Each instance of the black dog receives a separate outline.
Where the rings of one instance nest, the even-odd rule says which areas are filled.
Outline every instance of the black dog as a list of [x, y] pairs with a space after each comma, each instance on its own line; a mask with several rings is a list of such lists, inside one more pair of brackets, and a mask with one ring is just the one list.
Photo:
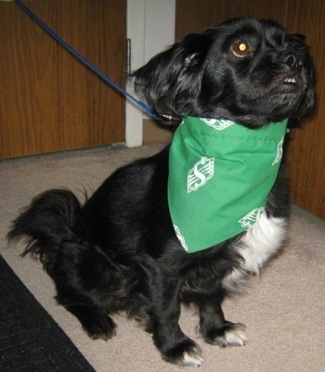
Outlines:
[[[8, 236], [12, 239], [27, 235], [30, 240], [25, 252], [38, 255], [46, 270], [56, 284], [58, 302], [77, 317], [91, 338], [110, 339], [115, 333], [116, 325], [109, 315], [122, 311], [139, 320], [147, 331], [152, 333], [154, 342], [164, 360], [181, 365], [201, 365], [202, 359], [199, 346], [182, 332], [178, 323], [181, 302], [196, 304], [200, 315], [199, 331], [206, 342], [224, 347], [246, 344], [245, 325], [226, 322], [221, 307], [223, 299], [234, 291], [238, 291], [249, 275], [257, 273], [269, 258], [277, 252], [284, 240], [286, 231], [287, 199], [286, 182], [281, 170], [268, 196], [264, 211], [255, 224], [248, 230], [196, 253], [186, 253], [173, 228], [167, 197], [167, 187], [169, 172], [169, 146], [155, 156], [137, 161], [118, 170], [104, 182], [82, 207], [72, 192], [65, 190], [50, 190], [36, 197], [28, 208], [16, 219]], [[134, 74], [135, 86], [157, 113], [179, 118], [184, 114], [202, 118], [220, 118], [238, 123], [253, 132], [284, 119], [296, 120], [312, 108], [314, 101], [312, 64], [303, 36], [289, 33], [274, 21], [260, 21], [250, 18], [233, 19], [199, 34], [189, 35], [166, 51], [156, 56]], [[218, 231], [218, 222], [206, 221], [211, 225]]]

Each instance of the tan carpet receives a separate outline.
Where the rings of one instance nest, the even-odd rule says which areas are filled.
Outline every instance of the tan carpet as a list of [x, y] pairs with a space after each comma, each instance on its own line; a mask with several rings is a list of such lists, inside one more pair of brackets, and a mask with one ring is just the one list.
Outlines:
[[[226, 315], [229, 320], [242, 322], [247, 325], [249, 341], [245, 347], [223, 349], [205, 344], [197, 335], [195, 330], [198, 320], [194, 310], [186, 309], [182, 312], [181, 325], [185, 332], [199, 342], [204, 351], [204, 364], [199, 368], [201, 372], [210, 371], [231, 372], [235, 371], [264, 372], [320, 372], [325, 370], [325, 231], [297, 216], [292, 216], [290, 224], [290, 240], [282, 255], [271, 263], [260, 278], [255, 278], [251, 283], [246, 295], [227, 301], [224, 306]], [[69, 187], [80, 196], [82, 187], [89, 191], [94, 190], [113, 170], [135, 158], [147, 156], [157, 151], [158, 146], [144, 146], [139, 148], [110, 150], [104, 148], [1, 161], [0, 166], [0, 190], [1, 194], [0, 223], [1, 254], [38, 300], [53, 317], [98, 372], [150, 371], [179, 371], [185, 369], [163, 362], [151, 341], [151, 336], [140, 329], [135, 322], [125, 320], [123, 316], [115, 317], [118, 327], [118, 334], [112, 341], [91, 341], [82, 330], [77, 320], [54, 301], [53, 297], [55, 293], [53, 285], [38, 263], [29, 258], [21, 259], [22, 245], [11, 248], [6, 247], [5, 237], [11, 220], [16, 217], [19, 209], [29, 203], [31, 197], [51, 187]]]

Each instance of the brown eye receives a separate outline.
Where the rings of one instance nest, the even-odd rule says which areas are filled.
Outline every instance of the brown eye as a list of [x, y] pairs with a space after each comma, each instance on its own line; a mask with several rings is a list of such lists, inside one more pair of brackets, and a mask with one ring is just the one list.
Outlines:
[[252, 47], [251, 46], [248, 42], [240, 40], [232, 44], [230, 49], [233, 54], [234, 55], [239, 58], [247, 57], [250, 53], [252, 51]]

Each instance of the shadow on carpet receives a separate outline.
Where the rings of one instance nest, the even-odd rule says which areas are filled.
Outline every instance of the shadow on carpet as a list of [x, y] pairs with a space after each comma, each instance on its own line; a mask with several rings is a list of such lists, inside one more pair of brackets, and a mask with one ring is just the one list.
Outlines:
[[45, 371], [94, 372], [93, 368], [74, 345], [68, 337], [53, 319], [37, 301], [0, 255], [0, 370], [3, 372], [9, 372], [18, 371], [27, 372]]

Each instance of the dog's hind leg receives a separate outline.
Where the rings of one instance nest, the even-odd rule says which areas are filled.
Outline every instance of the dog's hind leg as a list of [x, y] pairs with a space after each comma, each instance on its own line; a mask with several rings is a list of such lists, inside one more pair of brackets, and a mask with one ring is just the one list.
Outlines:
[[68, 302], [62, 294], [58, 294], [57, 298], [58, 302], [62, 305], [77, 318], [80, 322], [83, 328], [92, 339], [102, 339], [106, 341], [116, 335], [116, 325], [110, 316], [107, 315], [101, 308], [89, 303], [84, 302], [80, 301], [80, 304], [72, 303], [70, 299]]
[[132, 286], [128, 284], [130, 280], [134, 283], [137, 281], [132, 280], [132, 274], [129, 269], [114, 262], [97, 247], [84, 243], [78, 243], [71, 241], [66, 241], [61, 244], [60, 251], [55, 262], [51, 268], [50, 274], [56, 285], [57, 293], [56, 300], [70, 312], [77, 317], [84, 329], [91, 338], [107, 340], [115, 335], [116, 331], [116, 325], [109, 315], [120, 310], [124, 310], [125, 303], [131, 295]]

